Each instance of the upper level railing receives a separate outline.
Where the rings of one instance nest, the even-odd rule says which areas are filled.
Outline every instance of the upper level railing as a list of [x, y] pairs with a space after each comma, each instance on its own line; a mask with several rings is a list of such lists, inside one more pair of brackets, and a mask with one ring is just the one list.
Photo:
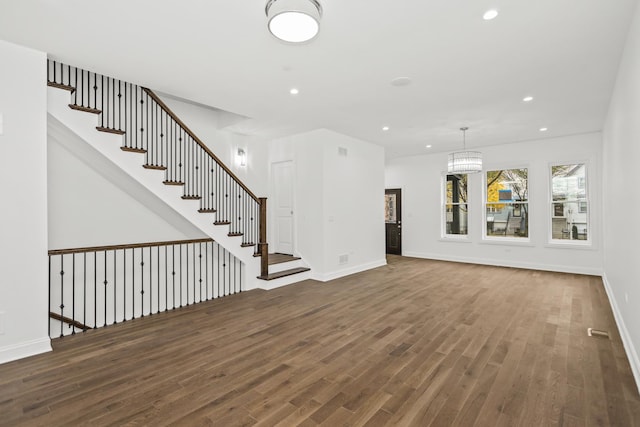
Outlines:
[[49, 334], [61, 336], [118, 323], [240, 292], [243, 287], [243, 265], [241, 261], [211, 239], [203, 239], [119, 245], [56, 250], [49, 251], [49, 308], [51, 320]]
[[48, 85], [68, 90], [71, 94], [70, 108], [99, 115], [99, 131], [123, 135], [122, 150], [141, 153], [145, 156], [145, 168], [165, 171], [164, 184], [184, 187], [182, 199], [201, 201], [199, 212], [216, 214], [215, 225], [229, 225], [229, 236], [242, 236], [242, 246], [255, 246], [255, 253], [263, 256], [261, 270], [267, 269], [266, 218], [266, 199], [257, 197], [167, 106], [156, 94], [146, 88], [92, 72], [49, 60], [47, 72]]

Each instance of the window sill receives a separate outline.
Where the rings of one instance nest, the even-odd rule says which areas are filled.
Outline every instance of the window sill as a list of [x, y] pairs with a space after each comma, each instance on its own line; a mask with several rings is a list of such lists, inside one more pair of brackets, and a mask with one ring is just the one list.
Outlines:
[[548, 248], [563, 249], [591, 250], [597, 250], [594, 246], [591, 241], [569, 240], [564, 241], [559, 240], [557, 241], [553, 241], [547, 242], [544, 246]]
[[497, 245], [513, 246], [530, 247], [535, 247], [535, 245], [531, 242], [529, 238], [524, 239], [510, 238], [484, 238], [478, 243], [482, 244]]
[[443, 242], [464, 243], [471, 243], [471, 240], [467, 237], [469, 236], [460, 237], [450, 236], [446, 236], [438, 239], [438, 241]]

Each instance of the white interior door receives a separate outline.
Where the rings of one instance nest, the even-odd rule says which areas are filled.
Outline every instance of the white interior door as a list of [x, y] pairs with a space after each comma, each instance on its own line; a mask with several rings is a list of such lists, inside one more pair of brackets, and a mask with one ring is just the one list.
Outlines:
[[272, 163], [272, 176], [275, 199], [274, 201], [275, 227], [274, 252], [289, 254], [293, 254], [294, 247], [293, 242], [294, 228], [293, 213], [293, 161]]

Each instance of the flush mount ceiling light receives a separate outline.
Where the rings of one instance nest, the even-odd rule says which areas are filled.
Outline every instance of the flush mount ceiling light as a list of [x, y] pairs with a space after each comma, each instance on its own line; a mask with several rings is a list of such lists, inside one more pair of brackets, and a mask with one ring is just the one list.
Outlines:
[[317, 0], [269, 0], [266, 4], [265, 10], [268, 20], [268, 27], [270, 32], [277, 38], [286, 42], [293, 43], [300, 43], [308, 41], [314, 38], [319, 31], [319, 24], [322, 13], [322, 8], [320, 4]]
[[482, 153], [475, 151], [466, 151], [466, 132], [469, 127], [463, 127], [459, 129], [463, 132], [463, 150], [461, 151], [450, 153], [448, 156], [448, 173], [476, 173], [482, 171]]

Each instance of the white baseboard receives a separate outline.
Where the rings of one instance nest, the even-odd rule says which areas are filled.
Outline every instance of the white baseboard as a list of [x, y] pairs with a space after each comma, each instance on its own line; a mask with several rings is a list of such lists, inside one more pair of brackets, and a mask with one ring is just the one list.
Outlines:
[[634, 377], [638, 388], [638, 392], [640, 393], [640, 359], [625, 323], [614, 294], [610, 284], [605, 274], [603, 274], [602, 278], [604, 285], [614, 316], [631, 368]]
[[387, 264], [386, 258], [379, 260], [354, 266], [343, 269], [337, 271], [324, 274], [313, 274], [311, 277], [312, 279], [320, 281], [325, 282], [349, 275], [357, 273], [371, 269], [383, 266]]
[[595, 268], [574, 266], [554, 265], [507, 260], [498, 262], [493, 259], [489, 259], [470, 257], [444, 256], [440, 254], [413, 252], [403, 252], [403, 256], [436, 260], [476, 264], [516, 268], [539, 270], [567, 273], [602, 276], [603, 272], [601, 268]]
[[0, 364], [1, 364], [28, 357], [47, 352], [52, 351], [49, 337], [43, 338], [3, 347], [0, 348]]

